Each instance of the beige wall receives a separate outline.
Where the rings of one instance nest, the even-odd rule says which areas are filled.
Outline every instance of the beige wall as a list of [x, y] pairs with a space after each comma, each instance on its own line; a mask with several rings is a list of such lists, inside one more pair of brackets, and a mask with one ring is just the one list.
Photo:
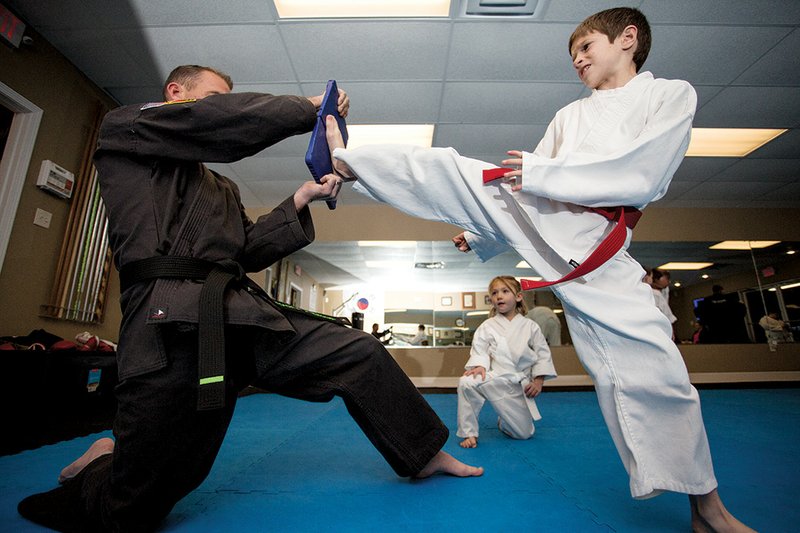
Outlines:
[[[42, 38], [34, 34], [34, 45], [15, 49], [0, 45], [0, 81], [43, 110], [42, 119], [19, 203], [0, 278], [0, 335], [25, 335], [36, 329], [43, 329], [69, 339], [87, 329], [105, 338], [116, 339], [119, 320], [118, 285], [115, 279], [110, 288], [112, 296], [108, 302], [106, 320], [101, 326], [39, 318], [39, 306], [46, 303], [54, 276], [67, 219], [70, 203], [40, 190], [35, 186], [42, 160], [49, 160], [77, 174], [95, 118], [98, 114], [114, 106], [114, 102], [92, 84]], [[53, 214], [50, 229], [45, 229], [32, 224], [37, 207]]]
[[[685, 345], [679, 347], [693, 383], [698, 384], [721, 383], [745, 383], [795, 381], [800, 380], [800, 344], [779, 345], [777, 352], [770, 352], [766, 344], [760, 345]], [[401, 367], [418, 387], [455, 387], [469, 357], [469, 347], [446, 347], [442, 348], [389, 348], [390, 352]], [[573, 346], [552, 347], [552, 358], [559, 377], [544, 384], [549, 387], [590, 386], [591, 381], [579, 361]]]

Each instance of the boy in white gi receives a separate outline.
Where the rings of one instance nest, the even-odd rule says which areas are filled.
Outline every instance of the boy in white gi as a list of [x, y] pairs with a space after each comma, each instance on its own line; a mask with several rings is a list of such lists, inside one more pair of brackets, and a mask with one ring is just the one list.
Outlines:
[[[512, 182], [483, 186], [482, 173], [494, 165], [462, 157], [452, 148], [423, 149], [409, 146], [369, 146], [345, 151], [333, 119], [328, 118], [328, 139], [338, 173], [358, 179], [356, 189], [416, 216], [448, 222], [468, 230], [453, 240], [461, 251], [474, 250], [483, 261], [512, 246], [545, 279], [560, 279], [583, 261], [611, 229], [608, 220], [592, 208], [611, 206], [632, 206], [640, 209], [663, 196], [687, 149], [697, 100], [695, 92], [686, 81], [655, 79], [650, 72], [639, 72], [650, 49], [650, 28], [645, 16], [634, 8], [614, 8], [590, 16], [575, 29], [568, 43], [573, 66], [592, 95], [560, 109], [534, 152], [511, 151], [502, 165], [516, 167], [503, 175]], [[604, 418], [629, 476], [632, 497], [648, 498], [667, 490], [689, 494], [693, 529], [704, 531], [752, 531], [727, 512], [719, 496], [697, 392], [692, 385], [680, 353], [672, 340], [669, 320], [654, 306], [650, 288], [641, 281], [645, 271], [623, 248], [597, 269], [552, 289], [562, 302], [576, 352], [592, 378]], [[626, 246], [632, 234], [627, 230]]]
[[534, 399], [541, 393], [544, 380], [556, 377], [550, 351], [544, 336], [536, 323], [525, 316], [527, 309], [519, 282], [512, 276], [497, 276], [490, 282], [489, 289], [492, 305], [489, 318], [478, 327], [473, 338], [469, 359], [465, 366], [466, 371], [460, 379], [458, 387], [458, 436], [463, 438], [459, 446], [466, 448], [476, 448], [479, 431], [478, 417], [483, 404], [488, 400], [498, 415], [498, 427], [505, 434], [514, 439], [529, 439], [535, 431], [533, 421], [542, 419]]

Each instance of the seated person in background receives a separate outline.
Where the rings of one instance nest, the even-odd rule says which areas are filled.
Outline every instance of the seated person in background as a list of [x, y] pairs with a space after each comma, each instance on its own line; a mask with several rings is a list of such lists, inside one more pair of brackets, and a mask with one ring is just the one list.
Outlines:
[[[561, 346], [561, 323], [557, 314], [549, 307], [542, 305], [534, 305], [533, 309], [528, 312], [527, 317], [537, 323], [543, 334], [549, 346]], [[536, 301], [534, 295], [534, 303]]]
[[391, 334], [391, 328], [387, 328], [387, 329], [379, 333], [379, 324], [375, 322], [372, 326], [372, 331], [371, 333], [376, 339], [381, 340], [386, 344], [389, 339], [383, 340], [384, 337]]
[[520, 284], [513, 276], [499, 276], [490, 281], [489, 292], [492, 303], [489, 318], [478, 327], [473, 338], [469, 359], [465, 366], [466, 371], [460, 379], [458, 387], [458, 436], [463, 438], [460, 445], [465, 448], [477, 448], [478, 428], [478, 416], [483, 405], [487, 399], [498, 415], [498, 427], [505, 434], [516, 439], [529, 439], [535, 431], [533, 421], [542, 419], [533, 399], [540, 394], [544, 380], [556, 377], [556, 371], [552, 362], [551, 354], [543, 334], [535, 322], [525, 317], [527, 307], [523, 300]]
[[416, 335], [411, 339], [410, 344], [413, 345], [424, 345], [423, 342], [427, 340], [427, 336], [425, 333], [425, 327], [422, 323], [418, 327], [418, 331]]

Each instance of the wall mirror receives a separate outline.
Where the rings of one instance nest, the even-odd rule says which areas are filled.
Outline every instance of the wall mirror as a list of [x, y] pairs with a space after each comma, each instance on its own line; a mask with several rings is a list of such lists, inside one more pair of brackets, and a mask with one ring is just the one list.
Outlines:
[[[512, 250], [482, 264], [473, 254], [458, 252], [450, 241], [331, 241], [314, 243], [289, 257], [288, 275], [301, 275], [313, 288], [310, 292], [320, 295], [320, 302], [311, 302], [313, 310], [335, 315], [360, 318], [362, 330], [370, 331], [372, 324], [377, 323], [381, 331], [390, 330], [384, 341], [397, 346], [408, 346], [423, 324], [426, 346], [469, 345], [475, 329], [487, 317], [490, 306], [487, 291], [488, 282], [496, 275], [509, 274], [518, 277], [537, 277], [536, 273]], [[772, 310], [790, 327], [800, 323], [800, 287], [792, 284], [800, 278], [800, 262], [793, 250], [800, 250], [800, 243], [784, 242], [761, 248], [738, 250], [711, 250], [712, 242], [634, 242], [628, 252], [644, 266], [660, 266], [670, 262], [704, 262], [712, 264], [700, 270], [671, 269], [670, 305], [680, 320], [676, 324], [676, 338], [681, 342], [691, 342], [696, 328], [694, 308], [702, 298], [711, 294], [711, 287], [717, 284], [746, 306], [745, 324], [749, 342], [765, 342], [765, 331], [758, 326], [759, 319]], [[550, 290], [535, 291], [536, 304], [553, 308], [561, 317], [563, 342], [570, 342], [560, 303]], [[526, 293], [526, 302], [531, 306], [535, 295]], [[303, 286], [297, 279], [293, 279], [294, 286]], [[793, 341], [792, 335], [787, 335], [786, 343]]]

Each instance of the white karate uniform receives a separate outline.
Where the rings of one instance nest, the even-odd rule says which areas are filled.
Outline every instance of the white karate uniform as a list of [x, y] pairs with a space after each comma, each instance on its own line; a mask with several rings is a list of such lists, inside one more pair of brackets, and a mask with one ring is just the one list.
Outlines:
[[524, 387], [538, 375], [550, 380], [557, 376], [549, 348], [537, 323], [517, 313], [511, 321], [500, 315], [489, 318], [476, 329], [471, 346], [470, 357], [465, 366], [467, 370], [480, 366], [487, 370], [485, 380], [479, 375], [461, 376], [458, 388], [458, 437], [477, 437], [479, 433], [478, 418], [482, 405], [488, 400], [498, 415], [500, 429], [512, 438], [521, 439], [531, 438], [535, 430], [533, 420], [541, 420], [534, 398], [525, 396]]
[[[657, 79], [645, 71], [620, 88], [598, 91], [559, 110], [534, 152], [523, 154], [522, 192], [511, 192], [509, 184], [482, 185], [482, 170], [496, 166], [460, 156], [454, 149], [372, 145], [352, 150], [335, 149], [334, 156], [346, 162], [360, 180], [355, 189], [418, 217], [451, 223], [467, 230], [467, 242], [483, 261], [511, 246], [545, 279], [557, 279], [570, 271], [569, 260], [582, 261], [613, 227], [605, 218], [584, 208], [629, 205], [640, 209], [663, 196], [687, 149], [697, 99], [693, 88], [685, 81]], [[553, 288], [563, 304], [568, 325], [579, 357], [594, 382], [601, 409], [629, 477], [632, 496], [643, 499], [664, 490], [703, 495], [717, 487], [696, 389], [690, 383], [685, 364], [671, 337], [671, 324], [655, 306], [641, 266], [623, 249], [604, 265], [580, 279]]]

